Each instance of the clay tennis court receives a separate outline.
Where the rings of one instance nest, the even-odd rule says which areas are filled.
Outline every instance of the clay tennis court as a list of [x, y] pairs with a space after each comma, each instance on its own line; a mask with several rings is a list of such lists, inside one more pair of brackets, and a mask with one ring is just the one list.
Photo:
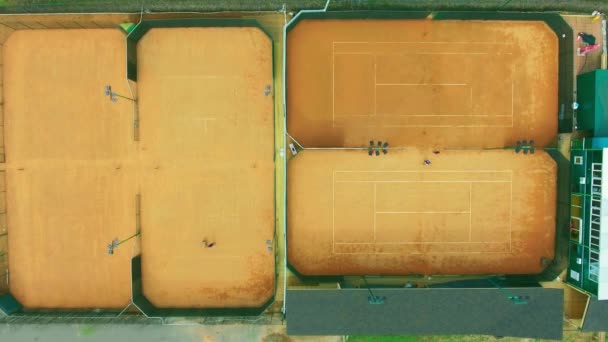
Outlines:
[[131, 295], [130, 261], [132, 245], [128, 242], [120, 246], [112, 257], [108, 255], [106, 246], [114, 238], [124, 238], [134, 233], [135, 225], [134, 196], [136, 192], [133, 163], [135, 147], [132, 141], [131, 103], [125, 102], [112, 103], [103, 94], [105, 84], [111, 84], [115, 90], [124, 94], [128, 92], [125, 77], [125, 36], [115, 29], [33, 30], [15, 32], [3, 45], [3, 77], [4, 125], [6, 152], [7, 222], [9, 229], [9, 251], [10, 291], [26, 308], [121, 308], [129, 304]]
[[[552, 261], [554, 254], [556, 175], [556, 163], [542, 150], [533, 155], [516, 154], [512, 151], [443, 151], [437, 155], [426, 149], [409, 149], [405, 151], [391, 151], [386, 155], [369, 157], [365, 151], [307, 150], [297, 155], [288, 165], [288, 244], [289, 262], [301, 273], [307, 275], [375, 275], [438, 274], [466, 275], [471, 274], [534, 274], [543, 271], [542, 258]], [[424, 159], [431, 159], [432, 165], [423, 166]]]
[[534, 139], [539, 146], [547, 146], [557, 135], [558, 91], [558, 44], [556, 34], [542, 22], [407, 20], [324, 20], [303, 19], [288, 33], [287, 56], [287, 104], [289, 133], [305, 147], [364, 146], [370, 138], [380, 138], [396, 146], [479, 147], [498, 147], [514, 145], [517, 139]]
[[[156, 307], [259, 307], [272, 297], [274, 289], [274, 213], [273, 96], [265, 96], [266, 88], [272, 86], [272, 42], [262, 31], [256, 28], [176, 28], [150, 30], [138, 44], [138, 82], [140, 121], [140, 141], [142, 245], [142, 277], [144, 294]], [[217, 244], [211, 248], [204, 248], [203, 239]]]

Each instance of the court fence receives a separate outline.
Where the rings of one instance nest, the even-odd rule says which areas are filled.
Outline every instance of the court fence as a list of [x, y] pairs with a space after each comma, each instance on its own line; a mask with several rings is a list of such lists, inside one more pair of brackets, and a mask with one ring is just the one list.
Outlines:
[[[203, 0], [199, 1], [183, 0], [132, 1], [116, 0], [101, 0], [97, 1], [75, 0], [52, 1], [48, 0], [14, 0], [1, 4], [0, 13], [72, 13], [109, 12], [138, 12], [142, 10], [148, 12], [187, 12], [246, 11], [275, 11], [281, 9], [284, 5], [289, 11], [307, 10], [321, 8], [325, 5], [326, 0], [276, 0], [254, 1], [225, 1]], [[469, 11], [477, 10], [494, 11], [500, 10], [519, 11], [562, 11], [590, 13], [595, 10], [608, 11], [608, 4], [602, 0], [553, 1], [539, 0], [446, 0], [442, 1], [430, 0], [332, 0], [329, 6], [330, 10], [434, 10]]]
[[[552, 29], [558, 40], [558, 111], [556, 115], [559, 133], [571, 133], [573, 126], [573, 110], [571, 105], [574, 100], [573, 80], [574, 76], [574, 37], [572, 29], [559, 13], [543, 12], [500, 12], [478, 11], [382, 11], [374, 10], [352, 11], [332, 11], [330, 5], [330, 10], [304, 11], [300, 12], [285, 26], [284, 40], [287, 45], [287, 34], [301, 21], [307, 19], [339, 19], [343, 20], [364, 19], [383, 19], [387, 20], [406, 19], [451, 20], [534, 21], [543, 21]], [[532, 281], [552, 281], [567, 267], [568, 245], [569, 209], [570, 203], [569, 187], [570, 169], [569, 163], [565, 156], [558, 150], [550, 147], [545, 150], [556, 162], [558, 167], [557, 186], [557, 198], [555, 252], [555, 259], [549, 262], [542, 274], [525, 276]], [[296, 268], [287, 261], [290, 271], [303, 283], [340, 282], [345, 278], [338, 276], [307, 276], [300, 274]], [[284, 113], [287, 122], [289, 113], [287, 112], [286, 101], [288, 89], [286, 81], [287, 77], [286, 62], [288, 48], [284, 49], [283, 81]], [[285, 127], [285, 134], [289, 137], [301, 148], [307, 149], [292, 138]], [[288, 230], [287, 218], [285, 218], [285, 230]], [[287, 173], [284, 180], [287, 182]]]
[[[125, 22], [140, 23], [127, 36], [127, 78], [133, 82], [137, 82], [137, 41], [150, 29], [154, 27], [257, 26], [263, 29], [255, 20], [222, 18], [218, 19], [177, 19], [141, 20], [141, 14], [134, 10], [131, 14], [78, 14], [56, 15], [45, 14], [33, 15], [0, 15], [0, 47], [15, 30], [51, 29], [112, 28], [120, 28], [120, 24]], [[138, 323], [161, 324], [166, 323], [167, 319], [149, 319], [148, 317], [171, 315], [180, 316], [213, 315], [230, 315], [234, 321], [243, 315], [256, 315], [263, 311], [234, 311], [227, 313], [220, 311], [200, 311], [166, 310], [154, 308], [151, 304], [147, 306], [141, 287], [141, 272], [133, 278], [133, 301], [146, 315], [139, 314], [139, 310], [130, 308], [124, 312], [99, 310], [71, 311], [44, 311], [38, 310], [16, 314], [8, 317], [0, 318], [0, 322], [14, 323], [25, 322], [48, 323], [59, 322], [73, 323], [80, 322]], [[464, 19], [477, 20], [543, 20], [555, 31], [559, 39], [559, 95], [560, 111], [558, 115], [560, 132], [570, 132], [572, 124], [572, 93], [573, 57], [572, 30], [557, 13], [434, 12], [433, 16], [434, 20]], [[299, 20], [307, 18], [352, 19], [358, 18], [399, 19], [422, 19], [433, 13], [428, 11], [377, 11], [333, 12], [323, 13], [299, 13], [296, 20], [291, 21], [287, 28], [288, 32]], [[5, 233], [0, 233], [0, 278], [0, 295], [8, 293], [9, 274], [8, 269], [8, 227], [6, 227], [5, 210], [0, 209], [0, 214], [5, 218], [0, 220], [0, 228], [5, 227]], [[206, 325], [212, 322], [222, 322], [222, 317], [197, 318]], [[558, 192], [558, 208], [568, 201], [570, 197], [562, 198], [562, 192]], [[35, 12], [34, 7], [39, 11], [45, 7], [31, 4], [23, 8], [30, 12]], [[133, 263], [141, 269], [141, 256], [133, 258]], [[569, 172], [558, 163], [560, 174]], [[4, 149], [3, 144], [0, 148], [0, 158], [4, 159]], [[564, 179], [558, 175], [558, 185]], [[278, 319], [274, 317], [270, 320], [275, 323]], [[561, 221], [558, 213], [558, 229]], [[4, 180], [4, 171], [0, 176]], [[553, 276], [553, 271], [546, 276]], [[567, 210], [558, 210], [562, 212], [567, 213]], [[13, 7], [16, 14], [18, 8]], [[318, 3], [324, 4], [325, 0]], [[2, 109], [0, 105], [0, 117]]]
[[[107, 320], [114, 320], [121, 312], [110, 310], [40, 310], [30, 311], [24, 310], [19, 302], [10, 294], [9, 243], [9, 229], [6, 218], [6, 171], [1, 171], [0, 176], [0, 308], [0, 317], [3, 311], [12, 315], [0, 318], [0, 322], [13, 323], [18, 321], [29, 322], [38, 322], [42, 323], [60, 320], [64, 322], [71, 322], [77, 319], [94, 321]], [[3, 45], [13, 32], [20, 30], [55, 29], [109, 28], [120, 28], [121, 23], [134, 20], [138, 17], [123, 14], [101, 15], [28, 15], [22, 16], [0, 15], [0, 54], [2, 51]], [[4, 141], [0, 139], [0, 162], [4, 162], [6, 158], [5, 154]], [[120, 318], [126, 322], [133, 319], [134, 315], [130, 314]], [[4, 137], [4, 121], [0, 126], [0, 135]], [[4, 118], [3, 104], [0, 104], [0, 118]], [[0, 64], [0, 75], [4, 66]], [[2, 88], [2, 78], [0, 78], [0, 88]]]
[[[10, 292], [8, 261], [8, 229], [6, 225], [6, 200], [1, 200], [0, 205], [0, 289], [0, 323], [35, 323], [39, 324], [54, 323], [121, 324], [185, 324], [211, 324], [225, 324], [246, 322], [250, 324], [282, 324], [283, 315], [269, 314], [261, 315], [274, 303], [274, 295], [268, 301], [258, 308], [200, 309], [183, 308], [171, 309], [156, 308], [143, 294], [141, 274], [141, 255], [137, 255], [131, 260], [132, 274], [132, 299], [130, 304], [122, 310], [102, 309], [65, 310], [61, 309], [34, 309], [24, 308]], [[187, 15], [169, 14], [170, 19], [142, 20], [143, 13], [134, 14], [69, 14], [53, 15], [49, 14], [7, 15], [0, 14], [0, 48], [12, 33], [19, 30], [56, 29], [80, 29], [113, 28], [121, 30], [125, 33], [127, 46], [126, 79], [133, 91], [137, 82], [137, 43], [151, 28], [216, 27], [258, 27], [272, 40], [272, 36], [257, 20], [242, 18], [192, 18]], [[134, 138], [138, 141], [138, 115], [137, 101], [133, 101], [134, 107]], [[5, 172], [0, 170], [0, 196], [5, 196]], [[4, 162], [4, 144], [0, 139], [0, 162]], [[123, 28], [124, 23], [136, 24], [134, 28]], [[275, 269], [275, 285], [279, 274]], [[131, 94], [133, 99], [137, 100], [137, 94]], [[3, 117], [2, 108], [0, 104], [0, 117]], [[1, 135], [4, 126], [0, 124]], [[0, 63], [0, 75], [3, 68]], [[3, 312], [10, 314], [4, 317]]]
[[[287, 25], [285, 29], [287, 35], [301, 20], [310, 19], [340, 19], [344, 20], [361, 19], [383, 19], [387, 20], [402, 19], [460, 20], [486, 20], [499, 21], [503, 20], [516, 21], [543, 21], [552, 29], [558, 39], [558, 111], [557, 116], [559, 133], [571, 133], [573, 125], [573, 113], [572, 104], [574, 100], [573, 85], [574, 71], [574, 47], [572, 43], [574, 38], [573, 31], [567, 22], [561, 17], [559, 13], [521, 12], [446, 11], [329, 11], [304, 11], [297, 14]], [[286, 97], [289, 90], [285, 84], [284, 93]]]

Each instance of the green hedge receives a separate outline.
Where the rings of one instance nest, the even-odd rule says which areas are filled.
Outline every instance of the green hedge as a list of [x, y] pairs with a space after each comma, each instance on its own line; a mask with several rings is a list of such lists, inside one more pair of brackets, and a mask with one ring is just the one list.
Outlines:
[[[288, 10], [295, 11], [305, 9], [316, 9], [324, 7], [326, 0], [98, 0], [0, 0], [0, 13], [89, 12], [139, 12], [142, 8], [146, 11], [154, 12], [181, 11], [209, 12], [218, 11], [269, 11], [280, 10], [285, 3]], [[329, 9], [334, 10], [394, 9], [407, 10], [487, 10], [530, 11], [561, 11], [589, 13], [597, 9], [608, 12], [608, 2], [604, 0], [457, 0], [332, 0]]]

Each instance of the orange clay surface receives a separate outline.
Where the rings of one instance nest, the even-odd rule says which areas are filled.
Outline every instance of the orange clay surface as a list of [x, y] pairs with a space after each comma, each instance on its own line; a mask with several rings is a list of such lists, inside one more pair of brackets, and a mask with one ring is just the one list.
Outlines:
[[303, 145], [310, 147], [345, 146], [352, 147], [365, 146], [370, 139], [388, 141], [394, 146], [472, 147], [498, 147], [514, 145], [517, 139], [534, 139], [539, 146], [545, 146], [555, 138], [557, 131], [558, 44], [556, 35], [543, 22], [395, 20], [307, 20], [300, 21], [288, 34], [287, 55], [287, 104], [288, 132]]
[[[532, 155], [516, 154], [512, 151], [443, 151], [437, 155], [428, 150], [409, 149], [405, 151], [392, 150], [386, 155], [369, 157], [366, 151], [303, 151], [288, 163], [288, 254], [290, 263], [304, 275], [445, 274], [463, 275], [472, 274], [532, 274], [542, 271], [541, 257], [552, 261], [554, 254], [556, 176], [557, 168], [550, 156], [541, 150]], [[431, 159], [431, 165], [423, 166], [424, 159]]]
[[131, 295], [130, 263], [132, 242], [122, 244], [113, 256], [108, 255], [106, 246], [115, 237], [124, 238], [134, 233], [135, 221], [134, 197], [136, 190], [133, 169], [129, 164], [117, 169], [135, 151], [132, 139], [132, 105], [126, 101], [112, 103], [103, 95], [105, 85], [110, 84], [118, 93], [128, 93], [125, 77], [125, 36], [115, 29], [82, 30], [42, 30], [16, 31], [3, 46], [3, 76], [4, 124], [6, 153], [7, 203], [7, 222], [9, 229], [9, 249], [10, 291], [25, 307], [52, 308], [120, 308], [129, 304]]
[[[264, 97], [265, 86], [272, 84], [271, 41], [258, 29], [152, 29], [139, 44], [140, 142], [133, 141], [133, 103], [122, 98], [115, 104], [103, 95], [105, 84], [121, 95], [131, 96], [125, 78], [125, 38], [118, 30], [55, 30], [17, 31], [4, 45], [4, 88], [7, 195], [11, 292], [27, 307], [54, 308], [121, 308], [130, 303], [130, 261], [134, 249], [133, 240], [120, 245], [110, 257], [105, 246], [115, 238], [123, 239], [136, 233], [136, 195], [141, 194], [142, 254], [144, 293], [158, 307], [237, 307], [258, 306], [270, 298], [274, 288], [274, 252], [267, 249], [274, 244], [272, 96]], [[217, 244], [209, 250], [201, 246], [204, 238]]]
[[[144, 295], [157, 307], [258, 307], [271, 298], [274, 290], [274, 247], [274, 216], [273, 97], [264, 95], [266, 86], [272, 86], [272, 42], [261, 30], [254, 28], [177, 28], [173, 29], [151, 29], [138, 44], [138, 80], [140, 123], [140, 161], [143, 172], [141, 181], [142, 273]], [[204, 248], [203, 239], [217, 243], [213, 248]]]

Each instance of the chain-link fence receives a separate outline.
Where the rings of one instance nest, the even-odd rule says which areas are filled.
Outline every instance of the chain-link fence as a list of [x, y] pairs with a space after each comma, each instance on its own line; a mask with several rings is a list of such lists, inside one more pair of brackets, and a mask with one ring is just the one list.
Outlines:
[[[326, 0], [201, 0], [105, 0], [100, 1], [88, 0], [9, 0], [4, 4], [0, 6], [0, 13], [134, 13], [142, 11], [147, 12], [207, 12], [230, 11], [276, 11], [285, 8], [291, 11], [324, 8]], [[386, 10], [390, 9], [405, 10], [486, 10], [525, 11], [549, 11], [590, 12], [595, 10], [608, 11], [608, 3], [602, 0], [486, 0], [482, 1], [472, 0], [446, 0], [442, 1], [432, 0], [331, 0], [328, 10]]]

